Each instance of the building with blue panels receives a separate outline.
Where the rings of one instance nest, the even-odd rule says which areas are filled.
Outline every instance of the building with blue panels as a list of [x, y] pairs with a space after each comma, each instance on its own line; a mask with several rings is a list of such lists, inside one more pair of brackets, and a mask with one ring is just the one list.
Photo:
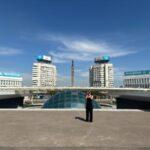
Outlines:
[[0, 72], [0, 87], [21, 87], [22, 85], [22, 83], [23, 79], [21, 75], [17, 73], [12, 73]]
[[37, 57], [37, 62], [33, 63], [32, 72], [32, 85], [35, 87], [55, 87], [56, 85], [56, 75], [57, 77], [56, 72], [57, 74], [56, 66], [52, 64], [52, 57], [50, 56], [41, 55]]
[[[85, 93], [84, 93], [80, 91], [62, 91], [64, 92], [59, 92], [53, 96], [48, 100], [44, 103], [43, 108], [85, 108], [86, 99], [85, 98]], [[94, 108], [100, 108], [100, 105], [94, 100], [93, 99], [93, 104]]]
[[89, 81], [90, 87], [103, 87], [101, 88], [105, 87], [110, 88], [114, 86], [114, 77], [113, 64], [109, 63], [110, 59], [110, 57], [106, 55], [107, 56], [97, 57], [96, 57], [94, 61], [96, 63], [92, 65], [89, 70]]
[[128, 87], [139, 88], [150, 88], [150, 70], [143, 70], [139, 71], [134, 71], [124, 72], [124, 80], [123, 78], [124, 87]]

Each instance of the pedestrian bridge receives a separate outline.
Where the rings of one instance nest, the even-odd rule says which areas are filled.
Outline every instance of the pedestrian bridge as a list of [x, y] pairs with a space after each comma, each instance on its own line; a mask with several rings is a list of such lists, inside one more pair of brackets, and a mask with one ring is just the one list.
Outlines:
[[90, 91], [96, 94], [105, 94], [110, 95], [116, 97], [116, 96], [125, 95], [139, 95], [150, 96], [150, 89], [140, 88], [108, 88], [92, 87], [8, 87], [1, 87], [0, 90], [0, 94], [1, 96], [4, 92], [6, 96], [7, 92], [9, 94], [15, 94], [26, 95], [39, 94], [37, 93], [46, 94], [50, 94], [54, 92], [62, 91], [67, 90], [79, 90], [85, 92]]
[[[123, 108], [150, 109], [150, 89], [134, 88], [109, 88], [89, 87], [23, 87], [17, 88], [13, 87], [11, 88], [1, 87], [0, 90], [0, 107], [6, 108], [10, 107], [6, 104], [10, 103], [12, 108], [19, 106], [23, 106], [23, 100], [25, 96], [29, 96], [30, 98], [34, 95], [39, 94], [45, 94], [52, 95], [56, 93], [56, 92], [68, 90], [79, 90], [83, 92], [86, 92], [90, 90], [94, 96], [106, 95], [107, 96], [112, 99], [115, 98], [116, 98], [117, 102], [117, 108]], [[4, 97], [5, 95], [5, 99]]]

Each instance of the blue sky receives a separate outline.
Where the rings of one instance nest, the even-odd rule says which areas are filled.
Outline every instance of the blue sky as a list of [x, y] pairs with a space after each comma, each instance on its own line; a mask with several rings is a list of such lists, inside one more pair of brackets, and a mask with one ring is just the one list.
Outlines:
[[41, 54], [52, 55], [58, 71], [58, 83], [61, 85], [69, 84], [70, 78], [70, 67], [71, 59], [74, 59], [76, 71], [76, 85], [88, 85], [88, 69], [93, 63], [93, 57], [105, 55], [105, 54], [110, 55], [111, 61], [114, 65], [115, 69], [115, 78], [116, 84], [120, 84], [121, 76], [124, 71], [137, 70], [150, 69], [150, 0], [71, 0], [0, 0], [0, 71], [23, 73], [25, 85], [31, 85], [31, 80], [32, 64], [36, 61], [36, 57]]

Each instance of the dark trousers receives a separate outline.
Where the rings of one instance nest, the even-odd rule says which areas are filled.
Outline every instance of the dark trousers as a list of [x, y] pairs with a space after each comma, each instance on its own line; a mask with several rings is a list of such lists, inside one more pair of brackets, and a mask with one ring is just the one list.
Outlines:
[[93, 108], [86, 108], [86, 121], [94, 122], [93, 121]]

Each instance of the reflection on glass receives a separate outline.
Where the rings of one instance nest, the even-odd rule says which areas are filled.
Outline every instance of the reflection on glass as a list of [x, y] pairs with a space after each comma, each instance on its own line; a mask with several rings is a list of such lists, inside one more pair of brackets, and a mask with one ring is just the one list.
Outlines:
[[[43, 108], [85, 108], [85, 104], [86, 100], [85, 97], [85, 93], [84, 93], [80, 91], [62, 91], [64, 92], [60, 92], [51, 97], [51, 98], [44, 103]], [[100, 105], [94, 100], [93, 99], [93, 104], [94, 108], [100, 108]]]

